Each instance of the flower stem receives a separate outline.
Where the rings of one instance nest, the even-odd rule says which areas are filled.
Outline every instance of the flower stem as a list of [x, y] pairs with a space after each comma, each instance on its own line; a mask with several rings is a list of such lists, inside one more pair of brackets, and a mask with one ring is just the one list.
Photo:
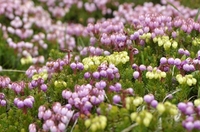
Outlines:
[[138, 125], [138, 123], [135, 123], [130, 126], [124, 129], [122, 132], [128, 132]]
[[76, 121], [74, 123], [70, 132], [72, 132], [74, 128], [77, 123], [78, 119], [76, 119]]
[[24, 73], [27, 72], [23, 70], [19, 70], [7, 69], [2, 69], [0, 72], [20, 72]]

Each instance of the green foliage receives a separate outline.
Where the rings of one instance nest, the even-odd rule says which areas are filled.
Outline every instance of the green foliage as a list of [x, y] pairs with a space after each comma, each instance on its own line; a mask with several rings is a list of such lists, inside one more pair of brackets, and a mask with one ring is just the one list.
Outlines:
[[0, 128], [2, 132], [8, 132], [17, 131], [21, 131], [23, 128], [25, 131], [29, 131], [28, 130], [27, 126], [34, 120], [32, 120], [33, 115], [29, 112], [26, 114], [24, 114], [22, 110], [18, 109], [12, 109], [10, 110], [6, 113], [5, 114], [1, 114], [0, 123]]
[[[185, 120], [185, 117], [179, 117], [179, 120], [175, 121], [176, 110], [171, 112], [172, 109], [178, 109], [175, 105], [181, 101], [192, 101], [200, 97], [200, 75], [198, 70], [193, 72], [185, 72], [175, 67], [170, 66], [168, 71], [166, 71], [166, 77], [154, 77], [150, 78], [146, 77], [147, 71], [140, 71], [140, 75], [138, 79], [134, 79], [132, 65], [129, 61], [132, 55], [128, 48], [124, 48], [124, 51], [116, 52], [110, 47], [100, 45], [99, 40], [100, 36], [96, 35], [98, 40], [95, 46], [99, 46], [111, 52], [113, 54], [106, 56], [99, 56], [101, 57], [87, 55], [87, 58], [82, 56], [80, 58], [84, 63], [85, 69], [81, 70], [76, 69], [72, 70], [69, 65], [64, 66], [62, 70], [56, 72], [51, 74], [51, 78], [46, 78], [50, 73], [46, 73], [45, 83], [46, 83], [48, 87], [47, 92], [42, 92], [39, 86], [31, 90], [27, 86], [31, 79], [28, 79], [24, 73], [14, 73], [6, 71], [0, 71], [0, 76], [9, 76], [13, 82], [15, 81], [24, 80], [26, 84], [24, 91], [24, 95], [15, 93], [11, 90], [7, 88], [3, 89], [0, 88], [0, 92], [5, 93], [7, 103], [5, 107], [0, 107], [0, 131], [5, 132], [22, 131], [20, 132], [28, 131], [28, 124], [35, 122], [40, 128], [44, 122], [43, 120], [39, 120], [37, 116], [39, 106], [43, 105], [50, 108], [54, 102], [60, 102], [63, 106], [69, 101], [62, 98], [62, 91], [65, 90], [75, 91], [76, 86], [81, 85], [90, 84], [94, 87], [99, 80], [94, 78], [84, 79], [84, 73], [98, 71], [101, 63], [115, 64], [119, 71], [120, 77], [112, 80], [108, 80], [104, 78], [102, 80], [106, 81], [107, 85], [105, 89], [105, 101], [99, 105], [94, 106], [89, 114], [87, 115], [81, 113], [80, 117], [76, 120], [79, 122], [69, 122], [71, 123], [67, 129], [76, 132], [85, 131], [89, 132], [95, 130], [101, 132], [101, 131], [110, 132], [126, 132], [127, 128], [130, 131], [134, 132], [177, 131], [184, 131], [181, 121]], [[136, 40], [130, 45], [139, 50], [139, 53], [133, 56], [133, 63], [138, 65], [143, 64], [146, 66], [159, 67], [160, 63], [160, 58], [164, 56], [178, 58], [185, 60], [188, 56], [177, 54], [177, 48], [191, 49], [191, 58], [196, 58], [196, 54], [200, 48], [200, 36], [198, 32], [194, 31], [190, 34], [184, 32], [178, 28], [174, 28], [173, 30], [179, 35], [175, 39], [170, 36], [158, 37], [157, 40], [151, 40], [149, 34], [145, 34], [142, 38], [145, 42], [144, 46], [139, 45], [139, 44]], [[8, 46], [6, 40], [2, 37], [0, 37], [0, 65], [5, 69], [12, 69], [25, 70], [31, 65], [22, 65], [16, 51]], [[84, 8], [78, 9], [74, 4], [68, 13], [62, 18], [51, 17], [56, 20], [60, 20], [63, 22], [87, 24], [87, 19], [93, 17], [97, 20], [104, 17], [106, 19], [113, 17], [112, 15], [107, 14], [103, 15], [98, 8], [97, 12], [89, 13]], [[45, 60], [54, 61], [62, 59], [71, 52], [67, 49], [59, 50], [57, 42], [45, 40], [48, 46], [47, 50], [39, 49], [39, 54], [44, 55]], [[34, 96], [35, 101], [32, 109], [18, 109], [13, 103], [14, 98], [17, 97], [24, 99], [29, 95]], [[159, 101], [160, 107], [154, 108], [143, 101], [143, 96], [150, 93], [153, 94], [155, 99]], [[75, 38], [77, 46], [84, 47], [89, 47], [89, 36], [72, 36]], [[198, 81], [195, 83], [181, 83], [175, 76], [180, 74], [186, 76], [190, 74]], [[111, 92], [108, 87], [118, 81], [122, 86], [122, 93], [118, 92]], [[112, 100], [114, 95], [120, 95], [122, 101], [118, 104], [114, 104]], [[125, 28], [125, 30], [129, 35], [135, 32], [135, 31], [128, 23]], [[10, 20], [4, 16], [0, 16], [0, 23], [5, 22], [5, 25], [9, 25]], [[45, 31], [39, 28], [34, 24], [32, 28], [36, 34]], [[130, 2], [134, 2], [136, 5], [143, 4], [144, 1], [128, 1], [119, 1], [119, 3]], [[43, 73], [35, 73], [32, 79], [36, 80], [41, 77]], [[134, 88], [134, 94], [127, 94], [125, 90], [128, 88]], [[93, 120], [93, 123], [97, 122], [100, 124], [93, 125], [85, 123], [88, 120]], [[160, 41], [164, 41], [162, 45], [167, 42], [170, 43], [170, 46], [159, 46]], [[118, 8], [110, 3], [108, 5], [114, 12]], [[9, 35], [15, 40], [19, 42], [20, 38], [14, 35]], [[73, 55], [79, 55], [79, 50], [74, 48]], [[37, 0], [33, 0], [37, 6], [42, 3]], [[177, 46], [171, 46], [172, 42], [177, 42]], [[167, 98], [170, 93], [173, 97], [173, 99]], [[73, 107], [75, 112], [79, 112], [77, 108]], [[36, 64], [37, 68], [44, 64]], [[46, 11], [48, 10], [46, 5], [43, 4]], [[151, 114], [147, 121], [144, 119]], [[75, 60], [71, 55], [71, 62]], [[154, 0], [153, 3], [158, 3], [158, 0]], [[85, 59], [89, 59], [89, 61], [84, 62], [84, 58]], [[199, 12], [195, 19], [199, 18]], [[4, 36], [2, 32], [0, 32], [0, 36]], [[98, 121], [103, 118], [104, 122]], [[172, 6], [178, 10], [174, 5], [170, 4]], [[138, 118], [132, 116], [136, 114]], [[30, 41], [29, 37], [26, 41]], [[172, 103], [167, 102], [168, 100]]]
[[65, 53], [57, 51], [59, 50], [51, 49], [49, 55], [49, 59], [56, 60], [60, 58], [60, 59], [65, 58], [63, 57], [67, 54]]
[[[20, 62], [14, 50], [10, 48], [9, 47], [6, 41], [3, 37], [0, 37], [0, 65], [7, 69], [12, 68], [16, 68], [20, 66], [20, 63], [18, 62]], [[0, 33], [0, 36], [3, 36], [2, 30]]]
[[188, 0], [180, 0], [181, 4], [182, 4], [187, 7], [193, 8], [196, 9], [194, 8], [199, 8], [200, 6], [200, 0], [186, 1]]

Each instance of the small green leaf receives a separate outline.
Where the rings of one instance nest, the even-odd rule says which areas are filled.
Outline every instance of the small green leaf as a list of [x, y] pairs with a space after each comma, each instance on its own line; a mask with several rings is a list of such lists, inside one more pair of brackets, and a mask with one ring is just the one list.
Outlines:
[[200, 8], [199, 8], [194, 20], [196, 22], [200, 13]]
[[78, 37], [78, 44], [79, 44], [84, 47], [85, 45], [82, 38], [80, 37]]
[[173, 7], [182, 15], [183, 15], [181, 12], [176, 6], [169, 2], [166, 3], [170, 5]]
[[198, 93], [197, 98], [200, 98], [200, 87], [198, 87]]

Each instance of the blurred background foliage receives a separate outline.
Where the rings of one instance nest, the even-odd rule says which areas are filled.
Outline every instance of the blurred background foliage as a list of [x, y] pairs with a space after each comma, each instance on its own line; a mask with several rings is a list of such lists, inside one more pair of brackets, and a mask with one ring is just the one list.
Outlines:
[[192, 8], [200, 8], [200, 0], [179, 0], [181, 4], [183, 4], [185, 6]]

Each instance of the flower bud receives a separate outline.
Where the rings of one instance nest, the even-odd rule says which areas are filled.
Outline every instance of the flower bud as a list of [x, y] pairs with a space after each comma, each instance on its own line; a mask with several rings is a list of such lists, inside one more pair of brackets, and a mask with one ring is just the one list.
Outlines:
[[98, 129], [97, 128], [96, 124], [92, 124], [90, 127], [91, 131], [94, 132]]
[[185, 128], [190, 131], [194, 128], [194, 124], [190, 121], [185, 123]]
[[181, 102], [178, 104], [178, 109], [183, 112], [183, 110], [184, 112], [187, 106], [185, 103]]
[[90, 78], [91, 74], [88, 72], [87, 71], [84, 75], [85, 80], [86, 79]]
[[42, 91], [46, 92], [47, 90], [47, 85], [46, 84], [42, 84], [40, 87]]
[[38, 118], [41, 119], [43, 118], [44, 112], [43, 111], [39, 111], [38, 114]]
[[54, 121], [50, 119], [49, 119], [47, 120], [46, 120], [45, 124], [49, 127], [54, 126]]
[[70, 67], [73, 69], [71, 70], [75, 70], [77, 68], [77, 64], [73, 62], [73, 63], [70, 64]]
[[68, 99], [72, 96], [72, 92], [71, 91], [63, 90], [62, 92], [62, 96], [64, 99]]
[[195, 112], [193, 107], [192, 106], [188, 106], [187, 108], [186, 106], [185, 113], [185, 114], [190, 115], [194, 114], [194, 112]]
[[135, 118], [139, 115], [135, 112], [133, 113], [131, 113], [131, 120], [134, 121], [137, 119]]
[[153, 100], [152, 102], [151, 100], [151, 106], [155, 108], [157, 107], [158, 103], [158, 101], [157, 100]]
[[173, 115], [177, 115], [178, 114], [178, 110], [175, 108], [171, 108], [169, 111], [170, 114]]
[[20, 100], [17, 102], [17, 107], [21, 109], [22, 108], [24, 107], [24, 102]]
[[195, 129], [200, 130], [200, 120], [196, 120], [196, 122], [195, 120], [193, 124]]
[[52, 114], [51, 110], [47, 110], [44, 112], [43, 119], [45, 120], [49, 119], [52, 115]]
[[84, 65], [81, 63], [79, 62], [77, 63], [77, 67], [79, 70], [83, 70], [84, 69]]
[[33, 107], [33, 103], [30, 98], [26, 98], [24, 101], [24, 105], [27, 107], [32, 108]]
[[87, 119], [84, 124], [85, 124], [86, 128], [90, 128], [89, 127], [91, 124], [91, 120], [89, 119]]
[[66, 124], [70, 121], [69, 120], [67, 116], [63, 116], [62, 115], [61, 120], [64, 124]]
[[126, 91], [128, 94], [133, 94], [134, 92], [133, 88], [127, 88]]
[[160, 74], [162, 78], [165, 78], [166, 76], [166, 72], [161, 72]]
[[178, 45], [179, 44], [175, 41], [173, 41], [172, 46], [175, 50], [176, 49]]
[[160, 64], [165, 64], [167, 61], [168, 60], [164, 57], [163, 56], [160, 60]]
[[164, 104], [159, 103], [156, 108], [157, 108], [158, 112], [161, 114], [165, 111], [165, 107]]
[[193, 84], [192, 79], [187, 79], [187, 84], [190, 86], [192, 86], [192, 82]]
[[151, 94], [146, 95], [144, 97], [144, 101], [148, 103], [151, 103], [152, 100], [154, 100], [154, 96]]
[[149, 118], [144, 118], [143, 120], [143, 124], [147, 127], [148, 127], [151, 121]]
[[134, 79], [137, 79], [140, 75], [141, 74], [137, 71], [134, 71], [133, 74]]
[[6, 106], [7, 103], [6, 100], [2, 99], [4, 100], [0, 100], [0, 105], [2, 106]]
[[167, 60], [169, 64], [173, 65], [174, 63], [174, 58], [168, 58], [168, 60]]
[[43, 111], [43, 113], [46, 109], [45, 106], [41, 105], [38, 109], [38, 111]]
[[121, 101], [121, 97], [118, 95], [114, 95], [113, 98], [113, 103], [116, 104], [120, 102]]
[[58, 125], [58, 128], [60, 131], [64, 131], [66, 127], [67, 126], [63, 123], [61, 121]]
[[141, 104], [142, 104], [143, 100], [143, 98], [141, 97], [136, 97], [133, 101], [133, 105], [138, 106]]
[[200, 104], [200, 99], [196, 99], [194, 102], [195, 106], [199, 106]]
[[141, 65], [140, 64], [139, 69], [142, 71], [146, 70], [146, 66], [145, 65]]
[[100, 75], [99, 72], [95, 72], [92, 74], [95, 79], [99, 79]]
[[142, 119], [141, 120], [140, 116], [138, 116], [136, 117], [136, 121], [139, 125], [141, 123]]
[[29, 132], [36, 132], [36, 125], [34, 124], [30, 124], [29, 127]]
[[195, 85], [197, 81], [195, 78], [192, 78], [192, 84]]
[[50, 127], [50, 131], [53, 132], [58, 132], [58, 128], [57, 127], [53, 125], [53, 126]]

